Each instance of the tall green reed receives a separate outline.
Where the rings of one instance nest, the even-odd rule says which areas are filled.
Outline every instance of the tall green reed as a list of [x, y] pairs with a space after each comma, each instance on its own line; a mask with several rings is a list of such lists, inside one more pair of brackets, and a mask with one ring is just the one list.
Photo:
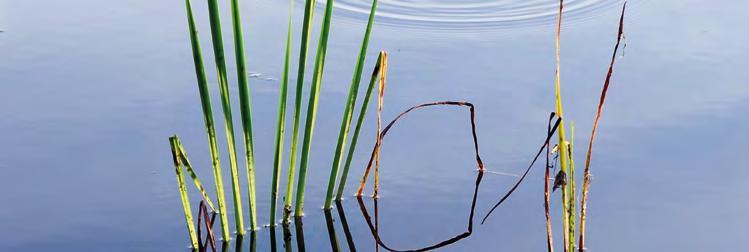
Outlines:
[[310, 93], [305, 123], [305, 134], [303, 139], [297, 188], [295, 206], [295, 216], [300, 217], [302, 214], [306, 181], [306, 176], [308, 165], [309, 156], [311, 148], [311, 143], [317, 111], [319, 93], [323, 75], [328, 40], [334, 0], [327, 0], [318, 44], [312, 81], [310, 89]]
[[340, 180], [338, 186], [336, 200], [341, 200], [342, 197], [351, 163], [360, 132], [362, 127], [372, 92], [377, 81], [377, 76], [380, 72], [380, 67], [383, 63], [382, 53], [380, 53], [376, 62], [372, 77], [370, 79], [367, 90], [358, 115], [357, 122], [353, 136], [352, 135], [351, 146], [348, 152]]
[[275, 148], [271, 191], [270, 208], [270, 226], [275, 226], [276, 220], [276, 205], [281, 172], [283, 147], [285, 128], [286, 106], [288, 94], [288, 80], [290, 60], [290, 55], [293, 9], [294, 0], [291, 0], [289, 10], [289, 19], [288, 23], [284, 62], [279, 98], [277, 122], [275, 141]]
[[[241, 23], [241, 19], [238, 0], [231, 0], [232, 23], [234, 36], [235, 56], [237, 70], [238, 86], [244, 143], [246, 167], [248, 187], [250, 214], [250, 230], [257, 230], [256, 211], [256, 206], [254, 160], [254, 152], [252, 126], [252, 121], [250, 95], [248, 84], [248, 79], [245, 59], [243, 33]], [[242, 236], [245, 233], [243, 229], [237, 233]], [[229, 114], [227, 121], [232, 118]]]
[[[232, 189], [234, 201], [234, 211], [236, 227], [238, 234], [244, 234], [242, 211], [241, 195], [239, 187], [239, 182], [236, 153], [233, 123], [228, 82], [226, 71], [226, 65], [224, 51], [218, 0], [208, 0], [209, 17], [210, 23], [214, 55], [217, 71], [218, 81], [221, 97], [221, 101], [225, 122], [226, 135], [230, 161], [230, 170], [232, 178]], [[227, 235], [224, 240], [229, 240]]]
[[[566, 179], [568, 175], [568, 150], [566, 142], [564, 121], [560, 83], [560, 38], [563, 7], [563, 0], [560, 0], [558, 20], [556, 36], [556, 71], [555, 86], [556, 108], [556, 112], [559, 118], [562, 118], [558, 132], [560, 160], [560, 171]], [[574, 227], [570, 227], [569, 202], [569, 189], [566, 185], [562, 185], [562, 199], [564, 235], [564, 243], [565, 251], [570, 251], [570, 239], [570, 230], [574, 229]]]
[[190, 0], [185, 0], [189, 31], [196, 75], [205, 125], [208, 139], [214, 178], [218, 202], [218, 207], [220, 218], [223, 240], [229, 240], [228, 221], [226, 214], [226, 206], [223, 188], [223, 182], [218, 149], [215, 131], [214, 122], [209, 92], [199, 40], [191, 5]]
[[315, 0], [306, 0], [304, 14], [301, 38], [300, 39], [300, 52], [298, 64], [297, 81], [295, 93], [294, 110], [293, 120], [292, 139], [290, 151], [290, 156], [288, 176], [284, 207], [284, 223], [289, 223], [289, 218], [291, 211], [291, 199], [292, 195], [296, 161], [296, 155], [298, 147], [298, 135], [301, 114], [302, 104], [303, 87], [307, 53], [309, 45], [309, 41], [310, 31], [312, 23], [314, 10]]
[[[362, 74], [372, 27], [377, 4], [377, 0], [373, 1], [368, 21], [358, 57], [357, 62], [350, 86], [348, 95], [344, 110], [335, 151], [327, 189], [326, 197], [324, 205], [324, 209], [330, 209], [332, 204], [333, 194], [335, 183], [345, 147], [346, 139], [349, 133], [352, 118]], [[353, 142], [350, 148], [354, 150], [356, 142]], [[345, 178], [342, 178], [342, 182], [345, 183]], [[347, 173], [348, 169], [343, 172]]]

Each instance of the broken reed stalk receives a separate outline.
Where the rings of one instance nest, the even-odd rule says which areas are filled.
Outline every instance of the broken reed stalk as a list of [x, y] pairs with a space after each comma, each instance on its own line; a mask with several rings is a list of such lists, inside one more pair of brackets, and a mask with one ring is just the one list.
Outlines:
[[211, 200], [194, 171], [185, 151], [184, 148], [179, 140], [179, 138], [175, 136], [177, 144], [178, 152], [182, 165], [187, 169], [188, 174], [192, 179], [199, 192], [200, 192], [204, 200], [214, 213], [216, 210]]
[[212, 167], [214, 177], [218, 203], [218, 208], [221, 222], [222, 236], [225, 240], [229, 240], [228, 219], [226, 215], [226, 206], [223, 188], [223, 182], [218, 149], [215, 131], [213, 115], [211, 106], [210, 95], [207, 82], [202, 55], [196, 27], [192, 11], [190, 0], [185, 0], [189, 31], [191, 44], [191, 48], [193, 53], [194, 65], [201, 102], [202, 109], [210, 151]]
[[[257, 230], [256, 215], [256, 206], [254, 160], [254, 153], [251, 110], [250, 93], [249, 89], [245, 58], [243, 36], [239, 4], [238, 0], [231, 0], [232, 23], [234, 38], [235, 56], [237, 71], [239, 99], [243, 133], [247, 178], [248, 183], [250, 230]], [[242, 227], [241, 231], [238, 225], [238, 235], [244, 235], [245, 231]], [[241, 205], [241, 200], [238, 204]], [[236, 209], [241, 210], [241, 208]]]
[[311, 149], [311, 143], [317, 111], [320, 87], [321, 87], [330, 29], [334, 0], [328, 0], [326, 4], [320, 36], [318, 44], [312, 81], [310, 89], [310, 93], [305, 123], [305, 132], [301, 152], [299, 173], [296, 196], [295, 207], [295, 216], [302, 217], [303, 211], [304, 196], [306, 181], [306, 175], [308, 166], [309, 156]]
[[616, 43], [613, 52], [601, 94], [593, 126], [586, 156], [586, 161], [584, 171], [583, 185], [581, 202], [580, 223], [580, 234], [578, 248], [578, 252], [583, 252], [585, 249], [585, 228], [587, 200], [590, 183], [590, 164], [592, 153], [593, 142], [595, 138], [597, 129], [601, 114], [607, 91], [609, 87], [617, 52], [623, 35], [623, 24], [625, 11], [627, 2], [625, 2], [622, 8], [620, 19]]
[[362, 180], [359, 187], [357, 196], [360, 198], [373, 164], [375, 159], [378, 154], [382, 139], [386, 136], [389, 131], [396, 122], [407, 114], [416, 109], [426, 107], [443, 105], [446, 106], [464, 106], [469, 107], [471, 123], [472, 135], [474, 143], [475, 155], [479, 173], [480, 172], [484, 172], [484, 166], [479, 154], [478, 141], [476, 132], [475, 115], [475, 109], [473, 103], [458, 101], [441, 101], [437, 102], [427, 103], [414, 106], [400, 113], [391, 121], [384, 128], [378, 135], [379, 141], [375, 144], [367, 166], [364, 172]]
[[[372, 165], [373, 158], [377, 159], [376, 166], [379, 166], [379, 149], [383, 135], [381, 129], [381, 113], [384, 94], [385, 78], [387, 67], [387, 52], [381, 51], [371, 77], [371, 85], [373, 80], [378, 79], [378, 90], [378, 112], [376, 141], [373, 153], [370, 159], [357, 191], [356, 197], [361, 197]], [[374, 199], [377, 196], [378, 168], [376, 168], [375, 175], [375, 191], [373, 194]]]
[[[371, 31], [378, 0], [374, 0], [370, 12], [368, 21], [355, 68], [354, 74], [352, 78], [340, 128], [332, 166], [328, 184], [324, 206], [324, 209], [330, 209], [332, 205], [334, 187], [337, 178], [341, 160], [343, 159], [343, 153], [350, 128], [357, 97], [367, 51]], [[349, 148], [354, 148], [354, 144]]]
[[291, 0], [289, 8], [289, 18], [287, 30], [287, 35], [285, 51], [283, 71], [279, 96], [277, 123], [275, 142], [275, 148], [271, 189], [269, 226], [275, 226], [276, 222], [276, 210], [278, 191], [283, 160], [282, 156], [285, 130], [286, 106], [288, 94], [288, 82], [290, 59], [291, 34], [292, 30], [293, 12], [293, 6], [294, 0]]
[[[559, 118], [561, 119], [558, 136], [559, 140], [560, 154], [560, 165], [561, 167], [560, 172], [567, 178], [568, 158], [568, 154], [564, 129], [563, 113], [561, 97], [560, 82], [560, 42], [561, 26], [563, 10], [563, 0], [560, 0], [556, 38], [556, 75], [555, 80], [556, 112]], [[567, 186], [563, 185], [562, 187], [562, 191], [564, 234], [564, 251], [571, 251], [569, 245], [571, 244], [569, 231], [573, 228], [569, 226], [570, 219], [569, 212], [569, 190]]]
[[179, 157], [179, 151], [177, 145], [177, 139], [176, 135], [169, 138], [170, 142], [171, 149], [179, 190], [184, 213], [192, 248], [196, 249], [199, 247], [198, 243], [198, 239], [195, 231], [193, 217], [192, 217], [190, 204], [186, 186], [182, 172], [181, 165], [182, 167], [181, 161]]
[[309, 43], [310, 31], [312, 23], [314, 10], [315, 0], [306, 0], [305, 5], [302, 32], [300, 42], [300, 46], [297, 76], [297, 81], [295, 93], [294, 110], [293, 120], [292, 139], [290, 151], [290, 156], [288, 176], [284, 207], [284, 214], [283, 223], [288, 224], [291, 211], [291, 201], [293, 188], [295, 169], [296, 156], [297, 150], [301, 108], [302, 110], [302, 101], [304, 77], [307, 54]]
[[[492, 213], [495, 210], [513, 193], [526, 177], [538, 158], [542, 153], [544, 149], [549, 142], [551, 138], [558, 129], [560, 129], [562, 118], [557, 118], [556, 122], [547, 135], [545, 140], [543, 144], [535, 156], [532, 160], [530, 164], [523, 174], [508, 192], [503, 195], [500, 199], [490, 210], [485, 216], [482, 220], [481, 224], [484, 224], [487, 219]], [[552, 111], [551, 117], [553, 120], [554, 114]]]
[[[218, 0], [208, 0], [209, 16], [214, 55], [216, 67], [222, 107], [225, 121], [225, 125], [228, 153], [229, 151], [230, 169], [232, 184], [232, 188], [234, 203], [234, 213], [236, 228], [239, 235], [244, 234], [242, 211], [241, 196], [239, 187], [239, 183], [236, 153], [235, 140], [228, 82], [226, 71], [226, 65], [224, 51]], [[228, 232], [222, 236], [226, 242], [230, 240]]]
[[340, 180], [338, 186], [336, 200], [339, 201], [343, 198], [343, 190], [344, 190], [353, 156], [358, 140], [359, 135], [361, 130], [366, 113], [373, 89], [377, 80], [376, 76], [379, 74], [380, 65], [382, 64], [382, 54], [380, 54], [377, 59], [375, 67], [366, 92], [365, 91], [365, 96], [361, 106], [357, 120], [357, 122], [348, 152]]
[[[544, 205], [546, 225], [547, 243], [547, 252], [553, 252], [554, 250], [551, 221], [550, 208], [550, 163], [549, 159], [550, 153], [549, 143], [548, 142], [545, 144], [546, 148], [546, 163], [544, 181]], [[552, 112], [549, 118], [547, 126], [547, 135], [551, 133], [551, 124], [556, 114]]]

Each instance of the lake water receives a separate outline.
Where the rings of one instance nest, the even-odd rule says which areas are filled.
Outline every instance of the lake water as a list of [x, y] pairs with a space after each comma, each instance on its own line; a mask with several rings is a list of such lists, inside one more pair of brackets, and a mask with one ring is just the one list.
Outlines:
[[[210, 194], [214, 194], [183, 1], [109, 0], [73, 0], [69, 1], [0, 1], [0, 152], [0, 251], [187, 251], [188, 242], [167, 137], [178, 133]], [[749, 172], [740, 153], [747, 140], [749, 93], [745, 26], [749, 1], [715, 1], [631, 0], [626, 11], [624, 47], [617, 62], [594, 149], [587, 238], [589, 251], [741, 251], [749, 246]], [[512, 185], [543, 141], [548, 113], [553, 109], [555, 1], [481, 0], [381, 0], [364, 73], [366, 82], [379, 50], [389, 51], [390, 65], [383, 114], [385, 122], [412, 105], [439, 100], [470, 101], [476, 105], [477, 129], [482, 157], [488, 170], [511, 175], [485, 174], [478, 192], [473, 235], [446, 247], [443, 251], [542, 251], [546, 248], [543, 203], [543, 167], [537, 165], [514, 195], [482, 225], [478, 224], [491, 205]], [[465, 231], [477, 174], [466, 108], [428, 108], [409, 115], [383, 141], [377, 230], [388, 247], [403, 250], [429, 246]], [[332, 251], [325, 213], [321, 209], [343, 105], [366, 22], [367, 0], [343, 0], [336, 2], [309, 172], [303, 232], [305, 248], [310, 251]], [[566, 119], [576, 121], [577, 147], [586, 145], [615, 37], [622, 0], [568, 1], [562, 31], [561, 79]], [[250, 72], [255, 135], [259, 220], [266, 225], [279, 81], [281, 74], [289, 1], [250, 0], [241, 2]], [[193, 1], [209, 77], [220, 144], [224, 143], [205, 1]], [[353, 245], [360, 251], [376, 251], [377, 246], [355, 197], [347, 197], [342, 204]], [[372, 106], [363, 130], [347, 188], [352, 196], [374, 141], [376, 125]], [[338, 210], [331, 215], [341, 250], [350, 250]], [[270, 251], [272, 232], [265, 227], [258, 232], [254, 246], [259, 251]], [[559, 193], [552, 200], [556, 245], [561, 244]], [[230, 50], [228, 1], [221, 1], [226, 45]], [[294, 42], [298, 38], [304, 3], [296, 0]], [[284, 249], [283, 229], [274, 230], [277, 249]], [[298, 250], [296, 227], [292, 224], [290, 249]], [[230, 88], [236, 93], [235, 69], [229, 68]], [[325, 4], [319, 3], [315, 18], [317, 31]], [[373, 200], [364, 198], [369, 215], [373, 215]], [[225, 184], [229, 184], [228, 161], [224, 155]], [[585, 148], [580, 147], [576, 158], [581, 165]], [[239, 118], [237, 99], [234, 92], [235, 118]], [[251, 248], [248, 237], [242, 250]], [[313, 47], [319, 36], [312, 32]], [[291, 55], [299, 55], [296, 43]]]

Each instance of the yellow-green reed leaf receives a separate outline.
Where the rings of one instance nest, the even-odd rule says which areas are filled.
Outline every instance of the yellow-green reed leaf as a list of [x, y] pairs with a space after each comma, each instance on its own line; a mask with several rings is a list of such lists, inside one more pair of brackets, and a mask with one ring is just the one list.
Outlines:
[[293, 4], [294, 0], [291, 0], [289, 10], [289, 18], [287, 30], [287, 35], [283, 71], [279, 96], [277, 123], [275, 141], [275, 148], [271, 189], [270, 212], [270, 226], [275, 226], [276, 222], [276, 205], [281, 172], [283, 147], [285, 130], [286, 106], [288, 94], [288, 81], [290, 61], [291, 38], [293, 15]]
[[303, 208], [305, 186], [306, 184], [306, 174], [308, 166], [308, 161], [311, 148], [311, 142], [313, 133], [319, 98], [319, 93], [322, 80], [328, 40], [334, 0], [327, 0], [318, 44], [312, 81], [310, 89], [310, 94], [305, 123], [305, 133], [302, 145], [299, 173], [295, 205], [295, 216], [301, 217]]
[[291, 202], [295, 170], [296, 155], [298, 147], [298, 139], [302, 104], [303, 86], [307, 52], [309, 45], [309, 41], [310, 31], [312, 23], [314, 10], [315, 0], [306, 0], [305, 5], [302, 32], [300, 40], [300, 54], [298, 64], [297, 81], [295, 93], [293, 124], [288, 176], [284, 207], [284, 218], [283, 222], [288, 224], [291, 211]]
[[[222, 107], [225, 121], [225, 125], [228, 153], [229, 151], [230, 170], [232, 181], [232, 188], [234, 203], [234, 211], [236, 227], [238, 234], [244, 234], [242, 211], [241, 195], [239, 187], [239, 182], [236, 153], [235, 140], [230, 98], [226, 70], [226, 66], [218, 3], [218, 0], [208, 0], [209, 16], [214, 55], [216, 67]], [[229, 234], [224, 234], [224, 240], [229, 240]]]
[[366, 113], [371, 96], [373, 90], [377, 81], [377, 76], [379, 73], [379, 69], [382, 63], [382, 54], [379, 54], [375, 67], [366, 92], [365, 91], [365, 96], [361, 106], [357, 120], [357, 122], [351, 142], [351, 146], [348, 152], [338, 187], [336, 199], [341, 200], [349, 171], [354, 152], [363, 123]]
[[[372, 6], [369, 17], [364, 36], [358, 57], [357, 62], [350, 86], [346, 104], [345, 104], [343, 116], [339, 132], [338, 140], [334, 155], [333, 162], [329, 179], [324, 207], [324, 209], [330, 209], [332, 205], [333, 193], [335, 183], [345, 147], [346, 139], [349, 133], [350, 127], [359, 87], [367, 51], [371, 31], [378, 0], [374, 0]], [[350, 148], [355, 148], [355, 141]], [[344, 173], [349, 172], [346, 169]]]
[[224, 241], [229, 239], [228, 223], [228, 219], [226, 215], [226, 206], [223, 188], [223, 183], [216, 137], [213, 116], [211, 106], [210, 95], [207, 83], [202, 54], [199, 41], [191, 5], [190, 0], [185, 0], [191, 46], [193, 54], [194, 64], [204, 119], [209, 146], [217, 196], [218, 200], [218, 207], [223, 237]]
[[[254, 152], [252, 126], [252, 121], [250, 95], [246, 66], [244, 48], [243, 35], [241, 23], [241, 19], [238, 0], [231, 0], [232, 24], [234, 36], [235, 53], [235, 57], [237, 69], [238, 87], [242, 125], [244, 140], [245, 157], [249, 199], [250, 215], [250, 230], [257, 230], [256, 215], [255, 175], [254, 168]], [[244, 235], [244, 229], [237, 234]]]

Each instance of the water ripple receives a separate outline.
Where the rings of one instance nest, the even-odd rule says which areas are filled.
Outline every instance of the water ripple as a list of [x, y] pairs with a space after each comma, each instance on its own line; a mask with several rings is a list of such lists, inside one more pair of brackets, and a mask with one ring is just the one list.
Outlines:
[[[558, 1], [554, 0], [379, 0], [376, 23], [392, 26], [434, 30], [460, 30], [467, 31], [543, 25], [555, 22], [558, 11]], [[620, 5], [624, 0], [566, 0], [565, 5], [565, 19], [572, 20], [586, 18], [605, 9]], [[366, 20], [372, 1], [368, 0], [335, 0], [335, 14], [360, 20]]]

